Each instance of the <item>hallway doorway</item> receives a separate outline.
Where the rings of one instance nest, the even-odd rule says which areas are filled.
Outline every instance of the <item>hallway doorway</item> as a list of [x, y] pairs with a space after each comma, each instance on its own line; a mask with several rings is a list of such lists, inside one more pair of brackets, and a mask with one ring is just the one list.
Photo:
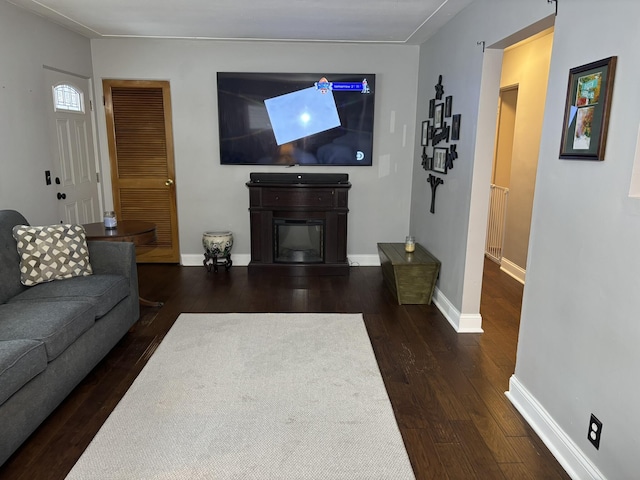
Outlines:
[[500, 265], [500, 269], [520, 282], [525, 283], [529, 239], [539, 150], [553, 38], [553, 27], [504, 49], [500, 82], [500, 91], [497, 109], [498, 115], [491, 179], [491, 191], [485, 255]]
[[517, 105], [518, 87], [513, 87], [501, 88], [498, 103], [498, 116], [495, 153], [491, 178], [491, 188], [485, 252], [486, 257], [501, 266], [503, 255], [510, 179]]

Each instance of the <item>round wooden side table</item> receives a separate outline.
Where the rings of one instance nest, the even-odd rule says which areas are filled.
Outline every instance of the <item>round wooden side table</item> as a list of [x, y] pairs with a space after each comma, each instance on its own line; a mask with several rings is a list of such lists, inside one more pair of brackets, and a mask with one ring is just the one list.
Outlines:
[[[137, 247], [152, 245], [156, 239], [156, 225], [150, 222], [134, 220], [119, 220], [115, 229], [107, 229], [103, 222], [92, 223], [83, 225], [87, 240], [109, 241], [122, 242], [131, 242]], [[139, 301], [141, 305], [153, 307], [161, 307], [164, 303], [157, 301], [152, 301], [139, 297]]]

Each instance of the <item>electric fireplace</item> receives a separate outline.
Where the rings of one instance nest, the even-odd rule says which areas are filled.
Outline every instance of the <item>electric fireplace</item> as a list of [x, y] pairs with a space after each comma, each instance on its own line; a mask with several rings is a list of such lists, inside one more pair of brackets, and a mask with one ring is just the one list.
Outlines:
[[249, 272], [269, 272], [290, 275], [345, 275], [349, 273], [347, 254], [347, 233], [348, 191], [351, 185], [346, 174], [252, 174], [248, 183], [250, 198], [251, 256]]

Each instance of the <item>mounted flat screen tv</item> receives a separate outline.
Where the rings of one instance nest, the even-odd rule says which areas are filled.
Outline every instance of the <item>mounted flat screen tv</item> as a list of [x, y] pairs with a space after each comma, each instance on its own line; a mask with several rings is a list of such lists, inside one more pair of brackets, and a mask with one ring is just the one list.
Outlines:
[[238, 73], [220, 72], [217, 76], [218, 110], [220, 151], [220, 164], [227, 165], [309, 165], [372, 166], [375, 87], [375, 74], [277, 73]]

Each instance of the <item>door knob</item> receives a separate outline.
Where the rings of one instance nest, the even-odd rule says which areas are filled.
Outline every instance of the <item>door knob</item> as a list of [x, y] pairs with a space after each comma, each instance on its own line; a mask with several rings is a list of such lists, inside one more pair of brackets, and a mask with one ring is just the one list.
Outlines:
[[60, 200], [61, 199], [66, 199], [66, 195], [67, 194], [63, 193], [58, 192], [57, 194], [57, 198]]
[[172, 186], [174, 183], [175, 182], [171, 179], [167, 179], [165, 183], [166, 186]]

